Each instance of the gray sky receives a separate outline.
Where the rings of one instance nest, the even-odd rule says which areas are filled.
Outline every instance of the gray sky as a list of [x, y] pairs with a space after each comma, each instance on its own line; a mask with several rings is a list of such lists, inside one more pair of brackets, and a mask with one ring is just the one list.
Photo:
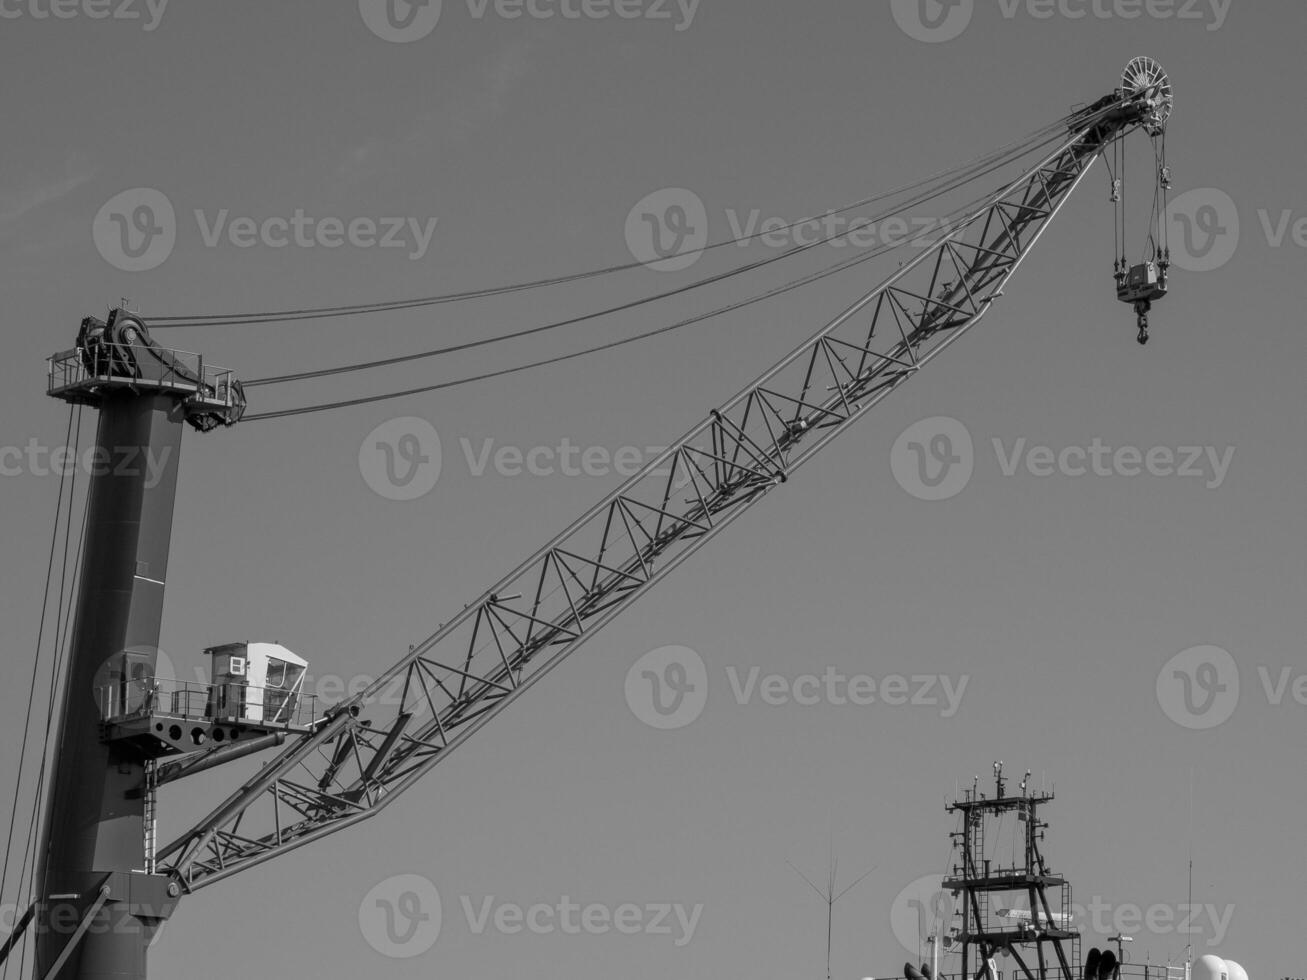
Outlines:
[[[1195, 946], [1239, 960], [1256, 980], [1299, 974], [1303, 789], [1304, 614], [1301, 281], [1305, 249], [1300, 116], [1302, 4], [982, 1], [957, 8], [934, 41], [906, 4], [844, 0], [627, 4], [640, 17], [541, 17], [451, 0], [428, 35], [392, 44], [371, 30], [357, 3], [133, 5], [140, 18], [42, 18], [48, 0], [0, 0], [0, 75], [9, 123], [0, 188], [0, 259], [10, 324], [0, 397], [3, 447], [59, 446], [67, 410], [44, 396], [43, 358], [72, 344], [79, 319], [126, 296], [147, 315], [361, 302], [533, 279], [631, 260], [623, 230], [634, 204], [660, 188], [688, 188], [706, 203], [714, 238], [731, 236], [729, 215], [797, 219], [976, 157], [1110, 91], [1130, 57], [1149, 53], [1169, 70], [1178, 96], [1168, 141], [1177, 194], [1194, 189], [1200, 236], [1215, 214], [1225, 237], [1175, 275], [1146, 349], [1135, 345], [1133, 314], [1113, 298], [1109, 177], [1098, 166], [979, 328], [458, 752], [384, 817], [188, 898], [152, 953], [153, 976], [208, 980], [238, 970], [285, 976], [802, 977], [822, 971], [822, 906], [785, 863], [822, 875], [832, 828], [846, 878], [877, 868], [837, 909], [834, 964], [838, 978], [894, 975], [913, 953], [896, 938], [894, 901], [915, 879], [944, 871], [952, 790], [999, 759], [1058, 786], [1047, 852], [1082, 902], [1160, 911], [1129, 950], [1133, 959], [1179, 957], [1187, 940], [1161, 918], [1185, 902], [1193, 773], [1194, 899], [1218, 911], [1196, 920]], [[186, 437], [162, 647], [187, 672], [207, 646], [239, 639], [279, 641], [308, 658], [316, 675], [375, 675], [616, 484], [613, 475], [476, 475], [476, 455], [490, 447], [650, 447], [672, 440], [874, 282], [865, 272], [656, 340], [515, 377], [367, 407]], [[170, 332], [159, 337], [253, 378], [419, 349], [533, 324], [682, 281], [643, 269], [621, 280], [479, 304], [322, 323]], [[0, 780], [12, 784], [57, 478], [24, 461], [0, 478], [6, 674]], [[692, 298], [665, 309], [377, 375], [254, 393], [261, 410], [449, 379], [620, 336], [709, 306]], [[486, 896], [497, 906], [703, 906], [692, 933], [582, 934], [475, 931]], [[758, 674], [927, 675], [964, 689], [958, 705], [770, 704], [746, 683]], [[294, 216], [407, 219], [432, 235], [408, 248], [237, 246], [214, 222]], [[693, 724], [665, 732], [641, 723], [623, 694], [629, 668], [649, 650], [688, 646], [707, 664], [708, 702]], [[444, 457], [436, 487], [417, 501], [386, 500], [360, 474], [359, 449], [375, 426], [412, 415], [433, 423]], [[971, 481], [949, 500], [920, 501], [895, 481], [893, 447], [909, 425], [939, 415], [959, 420], [975, 442]], [[157, 268], [127, 273], [102, 256], [91, 228], [106, 201], [141, 186], [163, 193], [176, 211], [176, 245]], [[374, 887], [402, 874], [428, 878], [443, 899], [441, 935], [420, 957], [385, 959], [359, 914]], [[1172, 657], [1207, 644], [1231, 654], [1240, 694], [1229, 720], [1202, 731], [1178, 722]], [[1093, 449], [1202, 450], [1193, 476], [1140, 473], [1031, 475], [1026, 449]], [[249, 767], [164, 795], [164, 837], [170, 840]], [[1128, 187], [1138, 233], [1150, 176], [1137, 157]]]

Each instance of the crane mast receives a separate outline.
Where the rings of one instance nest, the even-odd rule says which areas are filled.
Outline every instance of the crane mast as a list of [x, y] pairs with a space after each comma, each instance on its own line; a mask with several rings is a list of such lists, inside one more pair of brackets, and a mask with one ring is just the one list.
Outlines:
[[[144, 978], [148, 936], [183, 896], [374, 816], [686, 559], [792, 476], [799, 468], [980, 321], [1106, 145], [1137, 128], [1161, 125], [1170, 110], [1170, 83], [1133, 86], [1127, 85], [1072, 115], [1061, 143], [1015, 180], [993, 193], [887, 280], [869, 291], [422, 642], [361, 693], [300, 724], [255, 730], [253, 741], [181, 752], [187, 733], [107, 723], [106, 705], [86, 696], [90, 690], [128, 698], [133, 669], [150, 681], [162, 599], [173, 480], [162, 495], [144, 496], [140, 479], [92, 484], [83, 592], [74, 627], [63, 723], [77, 743], [55, 763], [53, 805], [45, 826], [51, 860], [38, 892], [37, 979]], [[125, 438], [177, 447], [183, 419], [202, 429], [240, 420], [245, 396], [231, 376], [158, 347], [138, 318], [117, 310], [107, 324], [90, 323], [91, 339], [51, 361], [51, 394], [101, 409], [97, 448]], [[141, 845], [154, 787], [241, 755], [276, 747], [281, 751], [208, 816], [155, 854]], [[63, 902], [76, 929], [52, 928], [52, 909]], [[60, 824], [70, 800], [77, 810], [76, 828]]]

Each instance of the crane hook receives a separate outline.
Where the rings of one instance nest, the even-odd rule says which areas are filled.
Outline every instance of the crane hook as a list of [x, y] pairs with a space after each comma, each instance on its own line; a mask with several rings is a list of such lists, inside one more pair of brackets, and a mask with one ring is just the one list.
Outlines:
[[1135, 308], [1138, 318], [1138, 333], [1137, 340], [1140, 345], [1146, 345], [1149, 341], [1149, 318], [1148, 314], [1151, 308], [1151, 303], [1147, 301], [1140, 301], [1135, 304]]

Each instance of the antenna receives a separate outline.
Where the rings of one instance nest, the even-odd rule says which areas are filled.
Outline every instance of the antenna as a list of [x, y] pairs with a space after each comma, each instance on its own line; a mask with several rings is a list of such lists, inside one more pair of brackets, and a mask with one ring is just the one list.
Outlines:
[[814, 891], [827, 906], [827, 933], [826, 952], [827, 980], [831, 980], [832, 976], [831, 962], [833, 933], [833, 910], [836, 903], [850, 892], [876, 869], [874, 865], [841, 891], [836, 892], [837, 882], [837, 863], [834, 852], [832, 834], [828, 867], [827, 885], [824, 891], [815, 884], [796, 866], [790, 860], [786, 862]]
[[1187, 964], [1193, 964], [1193, 946], [1192, 942], [1193, 928], [1193, 844], [1194, 840], [1193, 817], [1194, 769], [1191, 765], [1190, 772], [1189, 798], [1188, 805], [1189, 812], [1188, 857], [1188, 907], [1186, 911], [1189, 919], [1187, 931]]

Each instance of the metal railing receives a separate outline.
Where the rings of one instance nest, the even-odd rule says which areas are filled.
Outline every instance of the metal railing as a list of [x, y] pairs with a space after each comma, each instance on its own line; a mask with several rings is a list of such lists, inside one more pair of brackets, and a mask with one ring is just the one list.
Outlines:
[[[54, 395], [86, 385], [139, 384], [194, 392], [197, 401], [230, 409], [236, 404], [233, 372], [229, 369], [206, 364], [203, 355], [180, 350], [143, 345], [100, 343], [89, 349], [79, 347], [57, 353], [48, 359], [48, 393]], [[131, 372], [123, 370], [130, 365]]]
[[1130, 980], [1188, 980], [1188, 971], [1184, 965], [1135, 963], [1126, 963], [1119, 966], [1116, 976]]
[[323, 719], [323, 709], [316, 695], [270, 687], [256, 687], [239, 684], [207, 684], [160, 678], [142, 681], [136, 680], [107, 685], [97, 689], [97, 702], [102, 722], [119, 723], [145, 717], [162, 717], [186, 721], [223, 722], [287, 728], [311, 728]]
[[[1144, 964], [1129, 963], [1120, 965], [1113, 977], [1117, 980], [1189, 980], [1188, 972], [1183, 965], [1165, 964]], [[1010, 967], [1006, 970], [1001, 968], [997, 972], [997, 980], [1024, 980], [1024, 974], [1018, 969]], [[911, 980], [900, 974], [873, 974], [866, 974], [878, 980]], [[957, 973], [947, 973], [941, 971], [935, 980], [970, 980]], [[1050, 978], [1056, 978], [1061, 974], [1054, 962], [1046, 968], [1046, 975]], [[1079, 975], [1073, 963], [1073, 974]]]

